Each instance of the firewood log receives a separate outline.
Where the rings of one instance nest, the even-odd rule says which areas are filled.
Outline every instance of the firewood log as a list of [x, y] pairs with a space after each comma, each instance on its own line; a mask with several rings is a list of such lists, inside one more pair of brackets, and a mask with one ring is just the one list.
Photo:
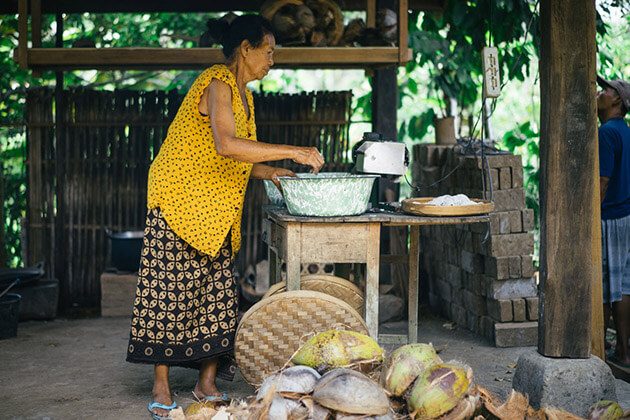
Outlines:
[[317, 40], [317, 44], [311, 40], [312, 45], [323, 46], [333, 46], [338, 45], [344, 32], [343, 21], [343, 15], [337, 3], [331, 0], [305, 0], [305, 5], [309, 7], [313, 12], [315, 19], [315, 27], [313, 32], [322, 34]]

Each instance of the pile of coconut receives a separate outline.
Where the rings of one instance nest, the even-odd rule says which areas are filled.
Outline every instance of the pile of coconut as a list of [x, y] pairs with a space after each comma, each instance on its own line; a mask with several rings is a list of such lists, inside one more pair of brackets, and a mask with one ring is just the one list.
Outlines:
[[[553, 409], [535, 410], [529, 406], [526, 396], [513, 391], [506, 402], [502, 404], [486, 390], [473, 384], [473, 373], [470, 367], [456, 361], [443, 362], [432, 345], [420, 343], [402, 346], [385, 358], [383, 349], [369, 336], [350, 331], [331, 330], [313, 336], [296, 352], [284, 368], [266, 378], [259, 388], [256, 395], [241, 401], [234, 401], [228, 406], [217, 407], [211, 403], [196, 402], [183, 411], [180, 407], [170, 412], [172, 420], [250, 420], [254, 419], [291, 420], [341, 420], [362, 419], [391, 420], [404, 418], [453, 420], [460, 419], [580, 419], [570, 413]], [[613, 402], [601, 402], [592, 409], [592, 419], [617, 419], [624, 414], [618, 404]]]

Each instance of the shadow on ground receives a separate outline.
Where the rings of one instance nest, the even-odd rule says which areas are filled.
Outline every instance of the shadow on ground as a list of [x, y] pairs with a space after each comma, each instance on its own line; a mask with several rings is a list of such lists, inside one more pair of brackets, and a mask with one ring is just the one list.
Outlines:
[[[20, 324], [17, 338], [0, 341], [0, 418], [40, 419], [44, 418], [59, 419], [134, 419], [149, 418], [145, 407], [151, 397], [152, 379], [152, 366], [129, 364], [124, 361], [128, 336], [129, 320], [125, 318], [99, 318], [75, 320], [57, 320], [50, 322], [29, 322]], [[451, 324], [441, 319], [423, 317], [419, 327], [419, 341], [433, 343], [444, 360], [457, 359], [470, 365], [474, 370], [476, 382], [504, 398], [509, 392], [515, 364], [519, 356], [526, 348], [497, 349], [483, 339], [465, 330], [451, 328]], [[171, 384], [177, 402], [185, 406], [192, 401], [191, 393], [196, 381], [196, 371], [182, 368], [172, 368]], [[234, 382], [219, 381], [219, 387], [235, 398], [251, 395], [254, 391], [238, 374]], [[624, 408], [630, 408], [630, 384], [617, 380], [618, 399]], [[381, 333], [395, 333], [404, 331], [406, 324], [401, 322], [381, 325]]]

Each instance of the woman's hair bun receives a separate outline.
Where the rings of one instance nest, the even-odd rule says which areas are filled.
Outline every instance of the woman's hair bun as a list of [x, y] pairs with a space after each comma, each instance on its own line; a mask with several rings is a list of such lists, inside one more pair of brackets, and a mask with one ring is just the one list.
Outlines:
[[269, 34], [273, 35], [273, 31], [271, 25], [266, 19], [259, 15], [255, 14], [249, 14], [238, 16], [233, 13], [229, 13], [218, 19], [209, 19], [207, 22], [207, 29], [200, 38], [199, 43], [199, 47], [210, 47], [216, 44], [221, 44], [223, 48], [223, 52], [226, 58], [230, 59], [243, 40], [247, 40], [255, 49], [262, 44], [265, 35]]
[[229, 32], [230, 22], [226, 19], [220, 18], [222, 19], [209, 19], [206, 24], [207, 29], [201, 36], [199, 42], [199, 47], [211, 47], [215, 44], [223, 44]]

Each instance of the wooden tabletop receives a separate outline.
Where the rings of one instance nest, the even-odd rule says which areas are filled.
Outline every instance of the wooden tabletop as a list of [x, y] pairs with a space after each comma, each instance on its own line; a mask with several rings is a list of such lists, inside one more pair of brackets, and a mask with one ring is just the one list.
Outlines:
[[387, 226], [418, 225], [437, 225], [460, 224], [487, 222], [489, 221], [489, 215], [436, 217], [424, 216], [419, 216], [402, 213], [392, 212], [379, 212], [373, 213], [369, 212], [354, 216], [325, 217], [297, 216], [290, 215], [285, 207], [271, 206], [264, 206], [264, 210], [267, 214], [269, 219], [282, 225], [295, 222], [300, 223], [380, 223]]

